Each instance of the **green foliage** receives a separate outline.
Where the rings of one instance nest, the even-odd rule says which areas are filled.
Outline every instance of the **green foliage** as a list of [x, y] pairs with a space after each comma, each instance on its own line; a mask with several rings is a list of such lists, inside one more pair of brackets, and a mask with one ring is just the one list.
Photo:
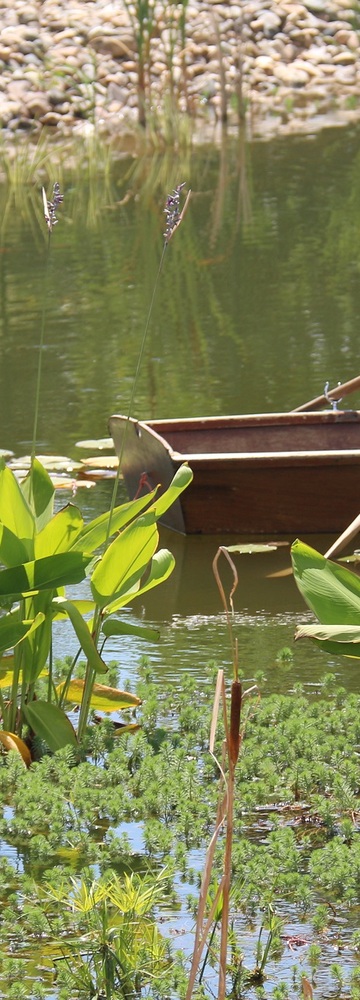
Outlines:
[[[192, 475], [186, 465], [181, 468], [159, 502], [154, 495], [122, 505], [85, 526], [79, 509], [70, 504], [53, 516], [54, 489], [48, 474], [35, 458], [30, 471], [21, 487], [3, 461], [0, 466], [0, 560], [6, 567], [0, 571], [0, 606], [6, 611], [0, 622], [0, 655], [13, 649], [13, 656], [2, 659], [3, 668], [12, 674], [8, 703], [0, 692], [4, 731], [21, 735], [24, 723], [54, 751], [70, 743], [76, 745], [76, 736], [64, 712], [63, 704], [67, 701], [71, 704], [71, 666], [60, 692], [55, 688], [52, 672], [52, 624], [55, 619], [70, 621], [87, 660], [85, 678], [81, 690], [78, 740], [83, 737], [96, 691], [96, 675], [108, 670], [97, 648], [101, 638], [103, 648], [108, 637], [115, 634], [134, 634], [125, 624], [107, 620], [132, 598], [156, 586], [168, 577], [174, 566], [173, 556], [166, 550], [157, 551], [159, 537], [156, 520], [191, 481]], [[79, 603], [64, 596], [64, 586], [80, 583], [89, 574], [93, 601]], [[44, 668], [48, 673], [47, 699], [34, 701], [38, 679]], [[105, 711], [118, 710], [120, 693], [107, 687]], [[122, 704], [130, 708], [139, 704], [139, 698], [123, 693]], [[155, 631], [142, 629], [143, 636], [152, 640], [158, 637]], [[25, 749], [17, 745], [25, 760]], [[102, 555], [96, 550], [105, 544]], [[90, 623], [83, 617], [91, 613]]]
[[358, 576], [349, 570], [332, 562], [304, 543], [296, 540], [291, 549], [294, 574], [297, 585], [307, 604], [319, 620], [320, 624], [297, 627], [295, 638], [310, 637], [322, 648], [331, 653], [360, 657], [360, 581]]
[[[85, 875], [81, 878], [71, 878], [68, 883], [64, 880], [60, 888], [44, 882], [40, 896], [67, 909], [71, 915], [73, 931], [82, 930], [86, 935], [86, 948], [80, 952], [77, 944], [67, 944], [63, 954], [63, 965], [65, 969], [65, 985], [79, 996], [92, 996], [136, 998], [143, 987], [166, 968], [169, 958], [167, 943], [160, 934], [152, 917], [152, 910], [163, 894], [166, 874], [160, 872], [157, 876], [124, 875], [120, 878], [113, 872], [108, 872], [98, 882]], [[60, 966], [60, 983], [62, 975]]]
[[[120, 980], [118, 963], [111, 964], [110, 939], [115, 941], [117, 961], [122, 953], [118, 935], [130, 950], [127, 968], [129, 995], [138, 971], [144, 991], [159, 998], [183, 996], [183, 966], [173, 954], [171, 966], [160, 936], [142, 937], [142, 950], [132, 948], [124, 900], [157, 885], [156, 907], [174, 910], [181, 905], [172, 885], [197, 892], [199, 877], [199, 853], [209, 835], [217, 799], [217, 769], [202, 743], [202, 730], [209, 732], [211, 705], [205, 691], [196, 706], [198, 726], [180, 734], [178, 720], [195, 694], [191, 676], [176, 694], [161, 687], [157, 695], [161, 732], [156, 740], [151, 726], [119, 741], [107, 721], [95, 729], [97, 761], [79, 758], [69, 745], [33, 764], [27, 772], [18, 755], [11, 751], [0, 765], [0, 792], [7, 809], [0, 821], [0, 837], [26, 859], [26, 876], [10, 862], [3, 861], [0, 877], [2, 908], [0, 943], [4, 956], [28, 940], [40, 966], [42, 953], [55, 955], [58, 998], [106, 994], [106, 976], [115, 996], [121, 995], [125, 980]], [[336, 932], [340, 954], [355, 926], [360, 889], [360, 862], [357, 832], [359, 789], [360, 697], [348, 694], [335, 712], [337, 689], [324, 676], [325, 697], [265, 696], [249, 717], [239, 771], [234, 821], [233, 887], [231, 902], [234, 939], [229, 952], [229, 973], [236, 996], [258, 994], [264, 977], [264, 994], [281, 988], [281, 948], [288, 964], [291, 952], [285, 938], [305, 916], [307, 945], [300, 959], [315, 973], [327, 961], [328, 947], [321, 944]], [[149, 665], [142, 663], [140, 689], [144, 700], [156, 698]], [[347, 963], [360, 951], [357, 931], [347, 949]], [[145, 914], [138, 913], [134, 922], [145, 920], [150, 930], [154, 922], [151, 904]], [[211, 962], [216, 964], [218, 944], [216, 934], [211, 945]], [[222, 871], [221, 850], [214, 861], [217, 875]], [[212, 994], [205, 979], [200, 987], [204, 998]], [[166, 874], [157, 882], [155, 873], [166, 863]], [[125, 878], [139, 867], [141, 876], [133, 876], [131, 887]], [[0, 989], [7, 997], [3, 971], [0, 967]], [[22, 974], [14, 968], [13, 982], [23, 981]], [[247, 969], [241, 959], [246, 943]], [[132, 823], [131, 840], [127, 833], [127, 820]], [[287, 982], [288, 995], [296, 995]], [[180, 913], [175, 926], [183, 925]], [[72, 957], [67, 966], [64, 954]]]

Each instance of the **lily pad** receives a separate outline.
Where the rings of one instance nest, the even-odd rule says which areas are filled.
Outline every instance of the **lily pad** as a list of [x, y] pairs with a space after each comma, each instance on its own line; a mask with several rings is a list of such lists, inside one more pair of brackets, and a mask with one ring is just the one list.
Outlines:
[[83, 477], [88, 478], [95, 481], [100, 481], [108, 479], [115, 479], [117, 470], [116, 468], [112, 469], [105, 468], [101, 469], [91, 467], [91, 469], [83, 468], [82, 467], [81, 478], [76, 481], [80, 483]]
[[118, 456], [115, 455], [96, 457], [81, 459], [81, 463], [80, 468], [83, 468], [85, 466], [90, 466], [95, 469], [117, 469], [119, 464]]
[[[62, 472], [68, 472], [77, 471], [81, 468], [80, 464], [66, 456], [56, 455], [37, 455], [38, 460], [47, 471]], [[31, 456], [23, 456], [14, 459], [9, 463], [9, 467], [14, 471], [17, 470], [29, 470], [31, 463]]]
[[76, 443], [76, 447], [85, 449], [89, 450], [102, 450], [109, 449], [114, 450], [114, 443], [112, 437], [107, 438], [83, 440]]

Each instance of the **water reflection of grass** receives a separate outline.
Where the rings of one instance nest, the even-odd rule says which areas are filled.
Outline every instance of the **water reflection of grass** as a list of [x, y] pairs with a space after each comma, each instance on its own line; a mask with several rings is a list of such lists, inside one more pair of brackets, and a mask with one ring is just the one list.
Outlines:
[[[10, 805], [0, 824], [4, 855], [0, 883], [3, 904], [0, 940], [4, 956], [0, 977], [2, 991], [9, 979], [19, 983], [19, 974], [33, 977], [46, 952], [46, 968], [42, 972], [42, 991], [33, 984], [31, 996], [59, 995], [50, 983], [54, 948], [71, 937], [71, 954], [84, 927], [75, 911], [63, 907], [76, 874], [89, 886], [111, 867], [118, 879], [134, 868], [149, 874], [166, 866], [167, 880], [159, 905], [176, 928], [187, 924], [197, 897], [198, 868], [193, 868], [195, 854], [199, 867], [211, 824], [217, 791], [217, 770], [207, 751], [211, 707], [211, 679], [215, 667], [209, 667], [202, 691], [189, 676], [170, 689], [153, 684], [150, 664], [142, 663], [138, 693], [144, 700], [142, 732], [117, 738], [106, 722], [94, 729], [87, 748], [88, 757], [75, 767], [71, 749], [43, 758], [27, 772], [18, 757], [11, 753], [0, 769], [1, 796]], [[251, 996], [259, 953], [258, 942], [265, 948], [270, 925], [266, 914], [277, 916], [277, 948], [269, 950], [263, 970], [266, 996], [266, 974], [270, 972], [272, 988], [285, 981], [290, 992], [299, 961], [310, 982], [313, 974], [324, 996], [340, 970], [329, 971], [329, 955], [336, 941], [338, 964], [354, 1000], [359, 944], [356, 917], [359, 899], [358, 696], [347, 695], [328, 674], [318, 685], [318, 697], [309, 699], [299, 691], [291, 695], [265, 696], [248, 717], [235, 806], [235, 841], [231, 914], [233, 920], [228, 986], [235, 980], [244, 997]], [[174, 977], [183, 982], [183, 972], [174, 964], [157, 986], [157, 996], [180, 995]], [[131, 847], [127, 837], [115, 831], [125, 822], [139, 824], [139, 845]], [[20, 865], [6, 860], [7, 843], [15, 846]], [[91, 940], [97, 948], [96, 923], [91, 927]], [[43, 892], [44, 879], [51, 888], [50, 897]], [[212, 956], [216, 964], [217, 946], [215, 934]], [[83, 952], [85, 944], [80, 936], [78, 947]], [[221, 850], [216, 864], [221, 868]]]

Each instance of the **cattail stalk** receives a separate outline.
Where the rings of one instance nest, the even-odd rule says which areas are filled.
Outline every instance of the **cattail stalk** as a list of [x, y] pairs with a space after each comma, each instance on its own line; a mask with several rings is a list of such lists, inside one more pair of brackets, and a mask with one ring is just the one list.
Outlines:
[[229, 747], [229, 756], [230, 764], [235, 768], [239, 755], [241, 739], [240, 732], [241, 707], [242, 703], [242, 686], [240, 681], [233, 681], [231, 690], [230, 711]]

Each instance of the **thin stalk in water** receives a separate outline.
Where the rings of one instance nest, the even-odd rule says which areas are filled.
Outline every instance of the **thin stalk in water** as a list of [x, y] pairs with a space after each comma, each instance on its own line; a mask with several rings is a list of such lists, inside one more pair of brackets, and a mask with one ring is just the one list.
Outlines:
[[36, 453], [36, 445], [38, 424], [43, 353], [46, 315], [47, 309], [48, 285], [49, 264], [50, 256], [51, 236], [53, 229], [57, 222], [56, 213], [57, 208], [63, 201], [63, 195], [61, 194], [59, 185], [56, 181], [53, 187], [53, 194], [52, 201], [48, 201], [43, 187], [42, 193], [44, 216], [48, 232], [48, 237], [46, 259], [45, 264], [44, 287], [38, 358], [37, 376], [35, 398], [35, 406], [33, 430], [31, 454], [31, 476]]
[[[138, 380], [157, 290], [167, 247], [175, 232], [181, 223], [188, 205], [191, 191], [188, 192], [182, 211], [180, 211], [180, 196], [186, 182], [177, 185], [167, 198], [164, 212], [166, 216], [166, 222], [163, 247], [158, 270], [147, 315], [131, 391], [127, 417], [119, 460], [112, 493], [105, 543], [105, 552], [108, 547], [111, 534], [111, 528], [121, 470], [122, 457], [130, 418], [134, 401]], [[87, 662], [77, 735], [80, 742], [84, 732], [88, 717], [92, 692], [96, 674], [89, 662]], [[102, 618], [102, 610], [97, 605], [94, 615], [92, 636], [94, 643], [98, 647]]]

